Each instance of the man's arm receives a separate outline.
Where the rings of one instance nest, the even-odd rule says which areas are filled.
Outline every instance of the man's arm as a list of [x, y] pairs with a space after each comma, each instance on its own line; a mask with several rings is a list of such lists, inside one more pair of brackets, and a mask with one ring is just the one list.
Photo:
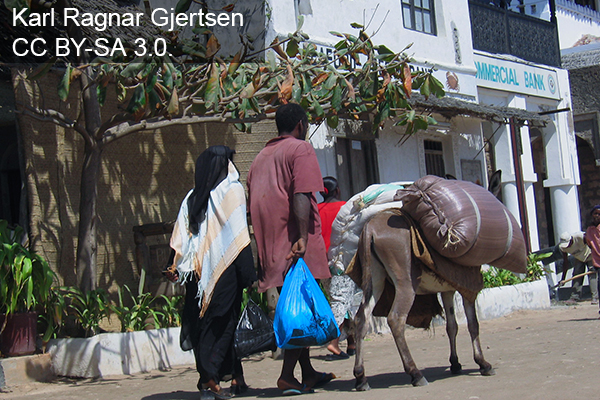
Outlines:
[[299, 258], [303, 257], [306, 251], [306, 246], [308, 238], [308, 231], [311, 206], [310, 193], [295, 193], [293, 199], [293, 211], [299, 230], [299, 237], [296, 242], [292, 245], [292, 249], [285, 259], [289, 260], [292, 259], [294, 263]]

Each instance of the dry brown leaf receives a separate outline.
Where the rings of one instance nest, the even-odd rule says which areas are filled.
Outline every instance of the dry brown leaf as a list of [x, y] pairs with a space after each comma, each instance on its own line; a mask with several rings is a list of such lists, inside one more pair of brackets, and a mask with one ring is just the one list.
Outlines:
[[219, 50], [221, 46], [220, 45], [217, 39], [214, 35], [211, 35], [208, 41], [206, 49], [206, 57], [209, 58], [213, 57]]
[[278, 82], [279, 88], [279, 99], [283, 104], [287, 104], [292, 95], [292, 92], [294, 80], [294, 76], [293, 71], [290, 65], [288, 63], [287, 68], [288, 74], [284, 81], [280, 85]]
[[405, 64], [403, 68], [403, 85], [404, 91], [407, 97], [410, 98], [411, 93], [412, 89], [412, 75], [409, 64]]

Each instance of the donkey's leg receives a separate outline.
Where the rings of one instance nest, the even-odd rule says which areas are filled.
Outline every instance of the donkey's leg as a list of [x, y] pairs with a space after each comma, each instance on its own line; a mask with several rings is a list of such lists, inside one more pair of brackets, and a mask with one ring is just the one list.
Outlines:
[[451, 372], [454, 374], [459, 374], [463, 368], [459, 362], [457, 352], [456, 339], [458, 331], [458, 325], [456, 319], [454, 303], [454, 297], [455, 291], [449, 292], [442, 292], [441, 295], [446, 317], [446, 331], [448, 335], [450, 346], [450, 356], [449, 360], [451, 365]]
[[368, 300], [365, 296], [361, 305], [359, 308], [355, 317], [355, 341], [356, 349], [354, 370], [353, 372], [356, 379], [355, 385], [356, 391], [366, 391], [370, 389], [365, 372], [364, 366], [363, 351], [364, 340], [367, 330], [366, 318], [367, 304]]
[[480, 373], [485, 376], [495, 375], [495, 372], [491, 364], [485, 360], [482, 351], [479, 336], [479, 325], [475, 308], [475, 303], [467, 300], [463, 297], [463, 302], [468, 324], [468, 329], [471, 337], [473, 349], [474, 360], [480, 367]]
[[428, 385], [428, 382], [416, 365], [411, 354], [405, 338], [405, 330], [407, 318], [415, 297], [415, 293], [409, 282], [409, 286], [395, 281], [396, 297], [387, 318], [387, 322], [391, 329], [396, 343], [397, 348], [404, 366], [405, 372], [411, 376], [411, 383], [415, 386], [423, 386]]

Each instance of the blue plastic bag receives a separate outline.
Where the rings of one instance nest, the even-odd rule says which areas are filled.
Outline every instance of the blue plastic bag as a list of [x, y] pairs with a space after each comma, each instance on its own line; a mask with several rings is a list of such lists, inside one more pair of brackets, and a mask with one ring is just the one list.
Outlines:
[[338, 337], [340, 333], [330, 306], [321, 289], [308, 268], [303, 259], [299, 259], [286, 276], [276, 309], [273, 324], [278, 348], [291, 349], [322, 345]]

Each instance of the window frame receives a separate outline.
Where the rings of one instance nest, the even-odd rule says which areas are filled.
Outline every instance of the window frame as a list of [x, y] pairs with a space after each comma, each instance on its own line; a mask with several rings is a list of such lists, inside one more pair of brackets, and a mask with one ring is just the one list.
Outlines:
[[[443, 177], [447, 174], [444, 150], [444, 144], [441, 139], [429, 138], [423, 138], [423, 152], [425, 163], [425, 170], [428, 175], [434, 175]], [[428, 148], [428, 144], [436, 146], [437, 148], [439, 144], [439, 149]], [[428, 166], [431, 166], [433, 170], [429, 170]], [[439, 171], [440, 166], [443, 171]]]
[[[415, 0], [400, 0], [401, 11], [403, 22], [404, 28], [418, 32], [430, 35], [437, 36], [437, 28], [435, 14], [435, 8], [434, 4], [435, 0], [427, 0], [429, 3], [429, 8], [422, 7], [424, 0], [416, 0], [420, 2], [421, 6], [415, 5]], [[431, 32], [424, 31], [425, 24], [424, 23], [425, 19], [422, 17], [422, 30], [417, 29], [416, 20], [416, 11], [422, 11], [421, 16], [423, 16], [423, 11], [428, 12], [430, 16]], [[407, 26], [407, 22], [405, 16], [405, 6], [407, 6], [410, 12], [410, 20], [411, 26]]]

